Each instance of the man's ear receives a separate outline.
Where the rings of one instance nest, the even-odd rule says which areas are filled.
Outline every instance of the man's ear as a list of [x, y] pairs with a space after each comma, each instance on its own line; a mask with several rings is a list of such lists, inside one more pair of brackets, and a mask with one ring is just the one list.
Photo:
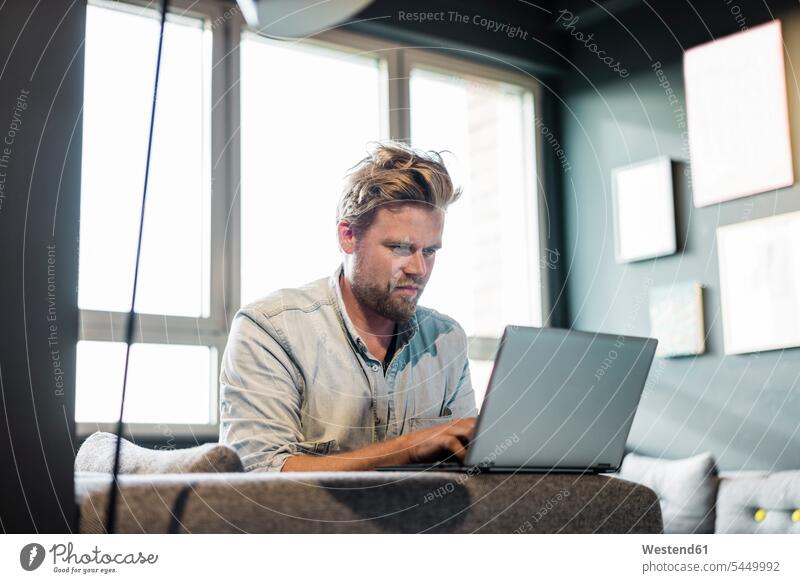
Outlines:
[[347, 221], [339, 221], [337, 228], [337, 233], [339, 245], [342, 250], [345, 254], [350, 254], [354, 252], [356, 241], [356, 237], [351, 224]]

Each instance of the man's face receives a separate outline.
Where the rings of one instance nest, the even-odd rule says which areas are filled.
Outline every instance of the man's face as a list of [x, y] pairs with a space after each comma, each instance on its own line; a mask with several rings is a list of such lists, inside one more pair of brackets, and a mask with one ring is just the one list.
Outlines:
[[444, 211], [436, 207], [422, 204], [404, 204], [378, 210], [370, 227], [359, 237], [353, 237], [350, 229], [340, 230], [340, 240], [346, 253], [352, 253], [352, 264], [350, 283], [354, 294], [359, 301], [386, 318], [400, 322], [413, 318], [417, 303], [433, 270], [436, 251], [440, 248], [444, 224]]

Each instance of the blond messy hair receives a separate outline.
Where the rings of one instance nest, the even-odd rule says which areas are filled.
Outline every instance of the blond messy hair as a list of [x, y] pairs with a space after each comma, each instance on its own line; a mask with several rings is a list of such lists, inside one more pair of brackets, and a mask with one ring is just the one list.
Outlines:
[[379, 142], [366, 157], [356, 164], [346, 178], [345, 184], [337, 209], [337, 222], [346, 220], [357, 235], [366, 231], [373, 222], [378, 208], [383, 206], [390, 210], [401, 204], [424, 204], [444, 210], [461, 196], [462, 190], [454, 186], [439, 152], [417, 150], [398, 142]]

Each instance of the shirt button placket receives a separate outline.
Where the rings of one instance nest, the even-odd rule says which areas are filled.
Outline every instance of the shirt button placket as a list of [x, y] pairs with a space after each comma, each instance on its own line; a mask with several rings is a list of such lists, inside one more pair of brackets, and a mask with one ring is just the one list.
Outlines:
[[[378, 397], [377, 393], [378, 389], [375, 379], [366, 375], [370, 386], [372, 407], [373, 419], [375, 424], [373, 427], [373, 442], [378, 441], [377, 426], [379, 423], [377, 412], [377, 401]], [[361, 356], [368, 361], [368, 357], [366, 353], [366, 346], [360, 338], [357, 338], [356, 343], [360, 350]], [[377, 370], [377, 365], [374, 364], [369, 366], [373, 372]]]

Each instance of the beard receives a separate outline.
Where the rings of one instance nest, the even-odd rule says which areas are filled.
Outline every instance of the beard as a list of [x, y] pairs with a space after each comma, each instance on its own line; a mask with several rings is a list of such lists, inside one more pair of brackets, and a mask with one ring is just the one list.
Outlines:
[[[396, 284], [389, 283], [384, 286], [370, 281], [355, 268], [352, 274], [351, 286], [353, 293], [358, 300], [385, 318], [398, 322], [404, 322], [410, 320], [415, 315], [417, 303], [424, 289], [423, 285], [417, 282], [410, 282], [406, 281]], [[418, 287], [417, 293], [412, 296], [396, 293], [392, 290], [405, 285], [412, 285]]]

